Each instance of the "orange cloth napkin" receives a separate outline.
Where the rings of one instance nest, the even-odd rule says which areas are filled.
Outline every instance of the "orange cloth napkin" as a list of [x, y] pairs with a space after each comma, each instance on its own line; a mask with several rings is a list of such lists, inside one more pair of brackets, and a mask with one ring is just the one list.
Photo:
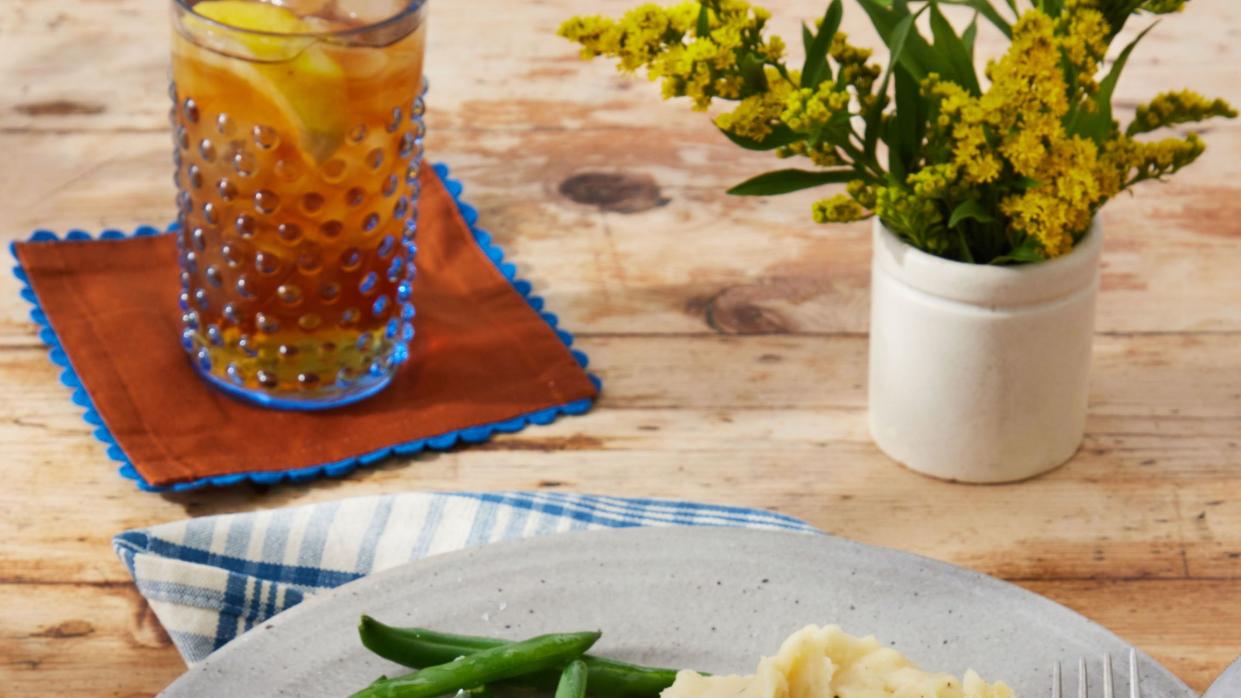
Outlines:
[[544, 423], [560, 412], [581, 412], [597, 394], [597, 387], [556, 330], [507, 279], [474, 236], [456, 198], [436, 171], [424, 168], [414, 290], [417, 332], [409, 357], [388, 389], [360, 403], [318, 413], [269, 410], [238, 401], [209, 386], [195, 374], [179, 343], [178, 272], [175, 240], [169, 235], [100, 240], [17, 243], [13, 248], [39, 304], [106, 431], [100, 437], [114, 442], [113, 455], [127, 464], [121, 470], [149, 490], [186, 489], [207, 484], [230, 484], [247, 479], [264, 482], [340, 474], [393, 452], [406, 453], [484, 439], [494, 431], [514, 431], [530, 421]]

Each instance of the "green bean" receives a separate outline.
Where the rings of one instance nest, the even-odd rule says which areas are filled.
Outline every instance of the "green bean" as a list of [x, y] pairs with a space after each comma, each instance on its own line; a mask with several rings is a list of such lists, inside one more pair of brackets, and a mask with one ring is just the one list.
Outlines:
[[584, 661], [579, 658], [570, 663], [562, 670], [554, 698], [585, 698], [588, 681], [587, 667]]
[[412, 668], [420, 668], [442, 664], [479, 651], [503, 645], [506, 641], [464, 636], [449, 636], [418, 628], [400, 628], [387, 625], [363, 614], [358, 627], [359, 636], [363, 645], [377, 655]]
[[[363, 644], [373, 652], [389, 660], [414, 668], [431, 666], [447, 662], [459, 657], [506, 644], [505, 640], [482, 637], [447, 634], [419, 628], [399, 628], [386, 625], [367, 616], [362, 616], [359, 628], [359, 633]], [[672, 669], [650, 668], [586, 655], [582, 658], [588, 669], [589, 694], [596, 698], [655, 698], [674, 682], [677, 671]], [[539, 688], [549, 692], [557, 685], [559, 675], [553, 671], [524, 676], [509, 682]]]
[[462, 689], [474, 687], [538, 671], [560, 667], [579, 657], [601, 637], [598, 632], [545, 635], [480, 651], [443, 664], [428, 667], [410, 674], [374, 684], [354, 694], [354, 698], [433, 698]]

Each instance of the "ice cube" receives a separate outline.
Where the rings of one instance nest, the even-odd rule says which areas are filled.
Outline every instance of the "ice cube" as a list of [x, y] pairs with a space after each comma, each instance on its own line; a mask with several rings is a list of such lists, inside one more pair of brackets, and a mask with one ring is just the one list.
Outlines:
[[344, 21], [329, 19], [319, 16], [305, 16], [302, 19], [309, 32], [319, 34], [326, 34], [351, 28], [352, 25]]
[[336, 0], [269, 0], [269, 4], [283, 7], [303, 18], [316, 15], [321, 15], [329, 5]]
[[324, 49], [341, 67], [350, 79], [364, 79], [377, 77], [387, 68], [390, 61], [388, 54], [383, 51], [348, 45], [343, 46], [325, 45]]
[[410, 0], [336, 0], [336, 14], [357, 24], [371, 24], [383, 21], [398, 14], [410, 4]]

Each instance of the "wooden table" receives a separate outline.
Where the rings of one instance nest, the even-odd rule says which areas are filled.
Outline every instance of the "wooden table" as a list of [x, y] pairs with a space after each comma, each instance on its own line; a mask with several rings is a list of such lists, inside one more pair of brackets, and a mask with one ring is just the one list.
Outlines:
[[[0, 694], [144, 695], [155, 692], [183, 671], [183, 664], [110, 548], [111, 536], [124, 529], [189, 517], [412, 489], [549, 489], [679, 497], [776, 509], [849, 538], [937, 557], [1010, 580], [1055, 599], [1116, 630], [1201, 690], [1241, 649], [1241, 122], [1210, 123], [1206, 156], [1171, 184], [1147, 186], [1109, 205], [1088, 434], [1071, 464], [1034, 482], [975, 488], [928, 480], [891, 463], [869, 441], [864, 417], [869, 227], [817, 227], [809, 221], [810, 194], [774, 199], [729, 199], [722, 189], [774, 163], [731, 147], [699, 113], [659, 103], [655, 86], [576, 59], [573, 47], [552, 35], [559, 20], [577, 12], [621, 12], [632, 0], [475, 1], [432, 4], [430, 148], [433, 158], [450, 161], [485, 223], [578, 337], [607, 386], [595, 412], [468, 449], [391, 461], [338, 481], [152, 496], [121, 479], [60, 385], [11, 278], [0, 281], [0, 637]], [[0, 7], [0, 218], [5, 238], [20, 238], [36, 227], [98, 229], [168, 221], [174, 213], [166, 115], [166, 3], [154, 0], [96, 0], [71, 3], [7, 0]], [[1123, 113], [1158, 90], [1184, 85], [1241, 104], [1241, 6], [1231, 0], [1197, 0], [1186, 14], [1167, 18], [1135, 55], [1118, 90]], [[818, 1], [773, 2], [778, 30], [792, 38], [797, 19], [818, 14]], [[854, 8], [844, 28], [870, 42], [866, 19]]]

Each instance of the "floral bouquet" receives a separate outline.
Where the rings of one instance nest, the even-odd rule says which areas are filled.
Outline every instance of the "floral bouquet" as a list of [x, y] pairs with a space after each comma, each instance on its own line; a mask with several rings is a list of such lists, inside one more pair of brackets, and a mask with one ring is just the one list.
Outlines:
[[[1157, 95], [1122, 128], [1113, 114], [1112, 95], [1134, 47], [1155, 24], [1151, 23], [1113, 55], [1110, 48], [1131, 18], [1180, 11], [1187, 0], [1028, 0], [1023, 8], [1017, 0], [855, 0], [888, 47], [882, 64], [840, 32], [844, 4], [830, 0], [820, 21], [800, 32], [805, 57], [799, 67], [789, 64], [785, 41], [764, 31], [770, 13], [741, 0], [695, 0], [668, 7], [643, 4], [616, 20], [596, 16], [569, 19], [559, 34], [580, 44], [583, 57], [615, 57], [622, 71], [645, 69], [667, 97], [687, 97], [698, 111], [721, 99], [736, 105], [714, 117], [714, 124], [739, 147], [809, 161], [811, 166], [763, 173], [729, 190], [737, 195], [772, 195], [827, 185], [844, 185], [844, 191], [813, 203], [813, 217], [822, 224], [874, 217], [868, 388], [870, 433], [881, 450], [914, 470], [953, 481], [1008, 483], [1044, 473], [1073, 457], [1084, 437], [1101, 241], [1095, 214], [1107, 201], [1142, 181], [1167, 178], [1202, 155], [1205, 145], [1192, 131], [1153, 139], [1146, 134], [1212, 118], [1237, 116], [1230, 104], [1182, 90]], [[984, 22], [1009, 39], [1007, 51], [976, 73], [975, 42]], [[967, 6], [974, 16], [959, 32], [944, 14], [947, 5]]]
[[[814, 28], [802, 26], [805, 59], [799, 69], [788, 64], [785, 41], [764, 31], [770, 13], [743, 0], [698, 0], [667, 7], [645, 4], [614, 20], [596, 16], [568, 19], [559, 34], [581, 45], [583, 57], [607, 56], [617, 59], [622, 72], [645, 68], [651, 80], [661, 80], [664, 98], [688, 97], [696, 110], [706, 110], [716, 98], [738, 103], [714, 119], [716, 127], [741, 148], [774, 152], [780, 158], [807, 158], [816, 169], [783, 169], [759, 175], [729, 190], [738, 195], [775, 195], [828, 184], [845, 184], [845, 192], [815, 202], [812, 215], [817, 222], [853, 221], [877, 215], [886, 228], [917, 249], [948, 259], [979, 264], [1014, 264], [1041, 261], [1066, 254], [1084, 237], [1101, 205], [1141, 181], [1165, 178], [1193, 162], [1205, 148], [1195, 133], [1145, 141], [1138, 136], [1177, 125], [1237, 114], [1228, 103], [1183, 90], [1156, 95], [1123, 129], [1113, 116], [1112, 95], [1130, 54], [1153, 24], [1122, 48], [1104, 71], [1111, 44], [1131, 17], [1180, 11], [1187, 0], [1036, 0], [1022, 12], [1016, 0], [856, 0], [888, 47], [887, 66], [871, 62], [872, 51], [853, 45], [839, 29], [843, 12], [841, 0], [832, 0]], [[980, 18], [1011, 39], [1007, 53], [987, 64], [984, 81], [975, 71], [974, 43]], [[974, 19], [958, 34], [941, 9], [949, 4], [972, 7]], [[924, 14], [930, 37], [921, 34], [918, 21]]]

